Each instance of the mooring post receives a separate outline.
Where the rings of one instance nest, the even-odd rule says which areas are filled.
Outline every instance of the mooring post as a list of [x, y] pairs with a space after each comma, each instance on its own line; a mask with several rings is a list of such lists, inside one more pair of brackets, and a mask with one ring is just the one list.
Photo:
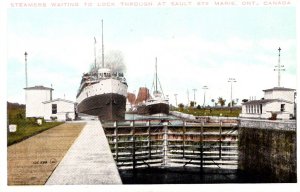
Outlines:
[[220, 119], [219, 133], [219, 159], [223, 158], [222, 157], [222, 122]]
[[133, 140], [132, 145], [132, 152], [133, 166], [134, 171], [136, 167], [136, 162], [135, 153], [136, 149], [135, 151], [135, 120], [133, 120], [132, 127], [132, 142]]
[[115, 130], [114, 128], [115, 142], [115, 158], [117, 164], [118, 162], [118, 123], [116, 120], [114, 124]]
[[200, 168], [202, 174], [203, 171], [203, 131], [204, 123], [202, 120], [201, 125], [200, 140]]

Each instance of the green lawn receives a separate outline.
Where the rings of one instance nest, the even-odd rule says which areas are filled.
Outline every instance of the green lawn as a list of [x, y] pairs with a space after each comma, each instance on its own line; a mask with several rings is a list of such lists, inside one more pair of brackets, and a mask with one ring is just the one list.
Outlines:
[[8, 141], [7, 146], [17, 143], [26, 139], [32, 136], [59, 125], [63, 123], [61, 122], [45, 122], [41, 125], [36, 124], [36, 123], [29, 120], [25, 120], [23, 119], [21, 120], [20, 120], [12, 122], [11, 123], [17, 124], [17, 131], [15, 132], [9, 132], [8, 130], [8, 138], [7, 136]]
[[15, 132], [9, 132], [8, 130], [7, 137], [8, 141], [7, 144], [8, 146], [26, 139], [32, 136], [54, 127], [58, 125], [62, 124], [62, 122], [47, 122], [43, 121], [42, 125], [38, 125], [37, 123], [37, 119], [35, 118], [26, 118], [25, 115], [25, 105], [16, 103], [13, 103], [7, 102], [7, 124], [16, 124], [17, 126], [17, 131]]
[[216, 116], [233, 117], [238, 117], [241, 112], [241, 109], [237, 109], [235, 108], [231, 110], [227, 108], [226, 109], [222, 109], [218, 108], [217, 109], [213, 108], [209, 109], [204, 109], [188, 108], [190, 109], [177, 110], [184, 113], [191, 114], [195, 116]]

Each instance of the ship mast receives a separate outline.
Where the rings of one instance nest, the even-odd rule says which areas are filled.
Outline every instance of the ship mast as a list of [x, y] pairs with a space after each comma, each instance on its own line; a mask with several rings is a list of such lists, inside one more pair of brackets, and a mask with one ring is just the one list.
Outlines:
[[94, 54], [95, 60], [94, 58], [95, 62], [94, 60], [95, 64], [94, 62], [95, 66], [95, 70], [97, 68], [96, 59], [96, 38], [94, 36]]
[[157, 94], [157, 58], [156, 56], [155, 70], [155, 81], [156, 79], [155, 87], [155, 91]]
[[102, 68], [104, 68], [104, 46], [103, 33], [103, 19], [101, 20], [102, 24]]

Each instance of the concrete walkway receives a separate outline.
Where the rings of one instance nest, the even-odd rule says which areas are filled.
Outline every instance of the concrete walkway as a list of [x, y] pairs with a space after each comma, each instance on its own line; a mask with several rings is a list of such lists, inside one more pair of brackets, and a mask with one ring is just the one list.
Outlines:
[[79, 136], [76, 140], [60, 163], [55, 170], [46, 183], [48, 185], [60, 185], [69, 184], [73, 185], [88, 184], [122, 184], [122, 182], [110, 149], [103, 129], [99, 121], [87, 121], [87, 123]]

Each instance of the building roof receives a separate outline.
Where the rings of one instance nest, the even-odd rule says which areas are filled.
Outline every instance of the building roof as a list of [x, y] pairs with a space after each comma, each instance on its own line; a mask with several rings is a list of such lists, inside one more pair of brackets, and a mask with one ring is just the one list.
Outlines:
[[264, 92], [273, 91], [295, 91], [295, 89], [280, 87], [274, 87], [274, 88], [263, 90]]
[[58, 101], [67, 102], [68, 103], [75, 104], [75, 102], [69, 100], [58, 98], [57, 99], [41, 102], [44, 104], [50, 103]]
[[39, 86], [29, 87], [23, 88], [26, 90], [55, 90], [52, 88], [45, 87], [41, 85], [37, 85]]
[[263, 104], [271, 102], [275, 102], [276, 101], [280, 102], [293, 103], [291, 102], [286, 100], [280, 99], [264, 99], [260, 100], [254, 100], [243, 103], [241, 104], [244, 105], [248, 105], [259, 104]]

